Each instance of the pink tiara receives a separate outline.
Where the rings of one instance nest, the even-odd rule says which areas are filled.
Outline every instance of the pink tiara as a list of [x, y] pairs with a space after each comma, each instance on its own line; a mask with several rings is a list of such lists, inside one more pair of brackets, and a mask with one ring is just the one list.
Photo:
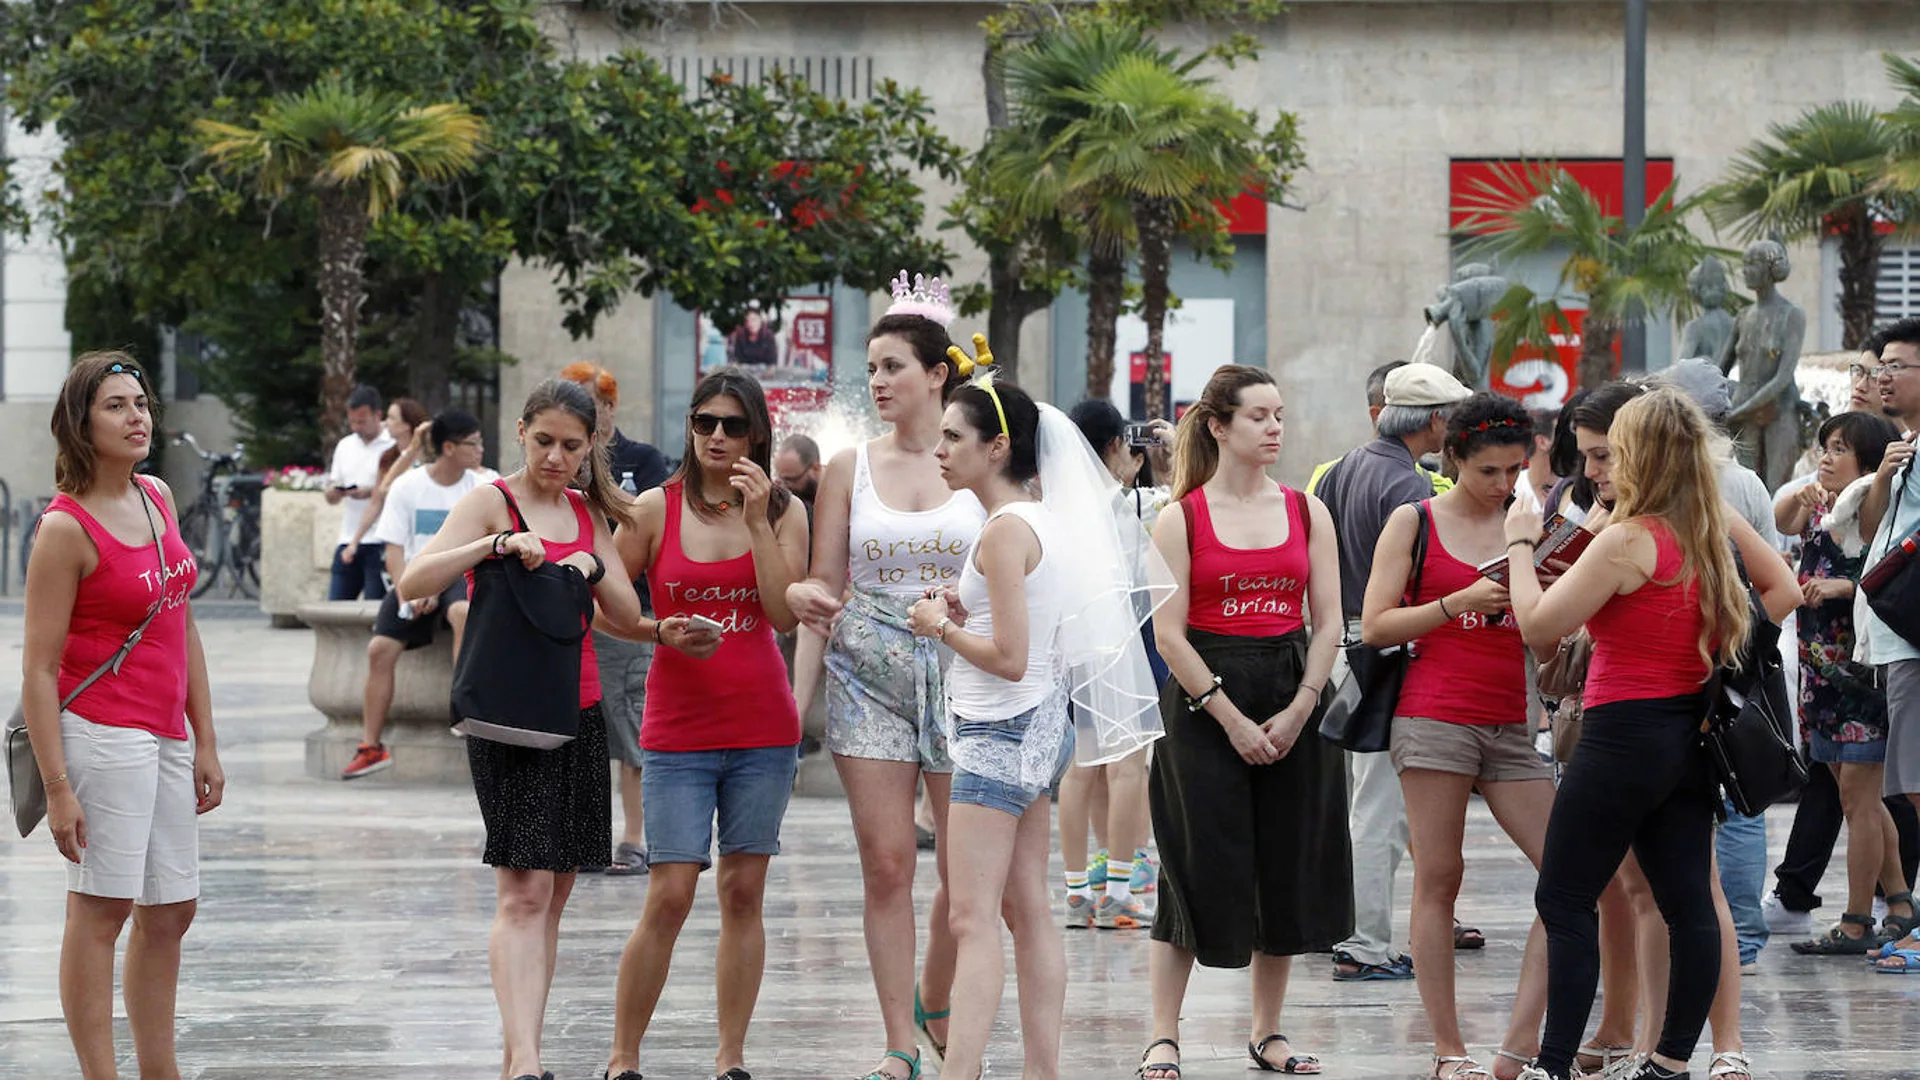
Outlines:
[[950, 300], [948, 286], [937, 277], [929, 278], [923, 274], [916, 274], [909, 285], [907, 272], [903, 269], [891, 283], [893, 302], [886, 311], [885, 315], [914, 315], [929, 319], [943, 327], [950, 326], [958, 315]]

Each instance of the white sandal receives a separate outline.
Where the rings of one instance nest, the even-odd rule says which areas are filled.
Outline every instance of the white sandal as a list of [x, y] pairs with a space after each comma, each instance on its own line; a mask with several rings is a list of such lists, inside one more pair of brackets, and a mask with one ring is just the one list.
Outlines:
[[1725, 1078], [1738, 1077], [1744, 1080], [1753, 1080], [1750, 1060], [1742, 1051], [1717, 1052], [1712, 1059], [1708, 1076], [1710, 1080], [1725, 1080]]
[[[1435, 1055], [1432, 1076], [1433, 1080], [1493, 1080], [1491, 1073], [1468, 1055], [1450, 1056]], [[1443, 1078], [1440, 1070], [1448, 1065], [1455, 1066], [1454, 1070]]]

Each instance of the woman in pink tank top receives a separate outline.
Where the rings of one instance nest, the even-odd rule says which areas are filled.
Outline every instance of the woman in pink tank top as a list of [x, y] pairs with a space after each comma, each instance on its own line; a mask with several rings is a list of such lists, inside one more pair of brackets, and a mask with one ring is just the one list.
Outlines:
[[[1155, 748], [1149, 776], [1150, 811], [1163, 865], [1149, 957], [1155, 986], [1184, 985], [1191, 966], [1254, 967], [1255, 997], [1247, 1053], [1261, 1069], [1318, 1074], [1318, 1059], [1297, 1052], [1278, 1027], [1292, 956], [1332, 948], [1353, 930], [1353, 902], [1344, 756], [1309, 726], [1331, 673], [1341, 634], [1338, 559], [1332, 520], [1318, 499], [1277, 485], [1265, 474], [1281, 453], [1284, 404], [1271, 375], [1264, 369], [1228, 364], [1218, 369], [1177, 427], [1174, 504], [1162, 512], [1151, 539], [1173, 572], [1176, 591], [1153, 615], [1154, 638], [1172, 674], [1160, 698], [1165, 734]], [[1143, 1080], [1178, 1080], [1180, 995], [1154, 994], [1153, 1031], [1140, 1071]]]
[[[153, 428], [143, 371], [125, 352], [95, 352], [80, 357], [63, 383], [52, 418], [57, 495], [41, 519], [28, 567], [21, 706], [35, 761], [46, 788], [50, 831], [68, 866], [67, 924], [61, 954], [61, 998], [82, 1078], [114, 1076], [116, 1057], [112, 1027], [114, 953], [119, 933], [138, 906], [127, 958], [125, 998], [136, 1019], [133, 1039], [144, 1070], [175, 1071], [173, 1031], [156, 1031], [153, 1016], [173, 1017], [182, 937], [194, 918], [199, 890], [197, 816], [221, 805], [225, 781], [216, 751], [205, 659], [188, 602], [198, 570], [180, 536], [172, 492], [157, 478], [134, 475], [148, 456]], [[102, 669], [126, 648], [116, 671]]]
[[[539, 1080], [542, 1012], [552, 980], [554, 936], [578, 869], [606, 867], [611, 846], [611, 800], [598, 676], [590, 636], [581, 640], [580, 680], [565, 704], [581, 710], [577, 737], [551, 750], [512, 745], [471, 734], [466, 739], [475, 792], [486, 826], [485, 862], [496, 869], [496, 913], [489, 951], [505, 1036], [504, 1078]], [[461, 497], [434, 538], [406, 567], [396, 589], [404, 596], [434, 596], [488, 559], [517, 559], [530, 570], [550, 562], [583, 575], [608, 626], [636, 628], [642, 614], [631, 576], [623, 571], [607, 521], [626, 519], [629, 511], [594, 441], [598, 411], [589, 393], [576, 383], [551, 378], [532, 388], [517, 426], [525, 467]], [[591, 470], [583, 491], [569, 490], [585, 462]]]
[[[1537, 869], [1554, 796], [1551, 768], [1535, 752], [1528, 729], [1526, 658], [1519, 628], [1507, 606], [1507, 589], [1477, 568], [1503, 559], [1506, 506], [1524, 479], [1534, 439], [1532, 419], [1516, 400], [1483, 391], [1456, 405], [1448, 415], [1444, 454], [1457, 471], [1456, 484], [1442, 496], [1393, 511], [1376, 548], [1363, 611], [1363, 640], [1376, 649], [1412, 643], [1413, 654], [1392, 723], [1390, 755], [1404, 791], [1415, 875], [1410, 934], [1418, 989], [1435, 1037], [1434, 1078], [1461, 1080], [1487, 1075], [1467, 1051], [1456, 1008], [1454, 970], [1454, 907], [1464, 870], [1463, 842], [1469, 796], [1478, 790], [1514, 843]], [[1528, 938], [1509, 1029], [1490, 1071], [1498, 1080], [1513, 1080], [1534, 1053], [1546, 1001], [1545, 941], [1537, 926]], [[1412, 566], [1421, 533], [1425, 539], [1422, 566]]]
[[[1729, 541], [1737, 548], [1771, 618], [1783, 617], [1800, 597], [1793, 575], [1767, 542], [1723, 506], [1715, 451], [1726, 447], [1698, 407], [1677, 390], [1656, 388], [1622, 406], [1608, 431], [1615, 499], [1611, 521], [1562, 578], [1543, 591], [1530, 554], [1541, 527], [1538, 514], [1516, 506], [1507, 519], [1512, 607], [1528, 642], [1543, 655], [1584, 624], [1595, 639], [1581, 740], [1562, 781], [1548, 825], [1536, 902], [1548, 939], [1548, 1011], [1536, 1073], [1552, 1080], [1568, 1078], [1591, 1008], [1600, 970], [1595, 903], [1631, 847], [1671, 930], [1671, 970], [1664, 1026], [1654, 1052], [1635, 1077], [1684, 1076], [1720, 982], [1722, 942], [1711, 886], [1714, 815], [1720, 799], [1698, 738], [1710, 668], [1736, 654], [1750, 629], [1747, 596]], [[1630, 673], [1650, 640], [1680, 654], [1644, 674]]]
[[[639, 1080], [639, 1049], [665, 981], [677, 936], [694, 901], [701, 871], [710, 865], [718, 825], [722, 956], [765, 956], [760, 913], [770, 859], [779, 849], [779, 835], [797, 767], [798, 715], [775, 634], [791, 632], [799, 622], [785, 598], [806, 569], [808, 534], [805, 507], [771, 479], [772, 429], [763, 391], [752, 375], [732, 366], [704, 376], [692, 395], [681, 468], [664, 486], [641, 494], [615, 540], [629, 577], [645, 572], [657, 620], [642, 620], [636, 635], [659, 643], [648, 678], [641, 732], [644, 821], [650, 878], [645, 906], [621, 960], [616, 988], [613, 1044], [605, 1076], [618, 1080]], [[745, 1038], [764, 965], [722, 965], [717, 1000], [719, 1042], [714, 1072], [744, 1075]]]

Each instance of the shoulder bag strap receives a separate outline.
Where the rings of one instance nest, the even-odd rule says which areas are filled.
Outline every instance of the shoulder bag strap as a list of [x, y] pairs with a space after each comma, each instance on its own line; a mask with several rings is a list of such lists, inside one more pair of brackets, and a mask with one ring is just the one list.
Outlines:
[[166, 558], [152, 510], [151, 495], [136, 477], [134, 482], [142, 497], [142, 504], [148, 520], [160, 568], [158, 599], [145, 618], [127, 637], [117, 651], [78, 684], [60, 703], [60, 710], [64, 712], [85, 691], [108, 674], [117, 674], [124, 661], [164, 606], [166, 601], [167, 574]]
[[[1195, 538], [1196, 516], [1190, 500], [1202, 489], [1196, 488], [1178, 500], [1183, 512], [1187, 536], [1186, 541], [1190, 564], [1189, 573], [1191, 577], [1191, 561], [1194, 550]], [[1205, 498], [1202, 493], [1199, 497]]]
[[1427, 501], [1423, 500], [1415, 504], [1417, 523], [1416, 535], [1412, 549], [1413, 566], [1407, 593], [1408, 598], [1417, 597], [1423, 576], [1424, 563], [1428, 548], [1429, 510]]
[[504, 499], [512, 520], [521, 532], [533, 532], [518, 507], [517, 503], [508, 486], [506, 480], [502, 478], [495, 481], [491, 485], [501, 492]]

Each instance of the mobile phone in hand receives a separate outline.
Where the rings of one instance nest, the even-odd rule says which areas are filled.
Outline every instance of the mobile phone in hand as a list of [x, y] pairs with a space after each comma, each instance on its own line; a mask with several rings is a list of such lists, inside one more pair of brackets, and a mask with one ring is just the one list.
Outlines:
[[1159, 440], [1150, 423], [1128, 423], [1125, 429], [1125, 441], [1128, 448], [1145, 449], [1158, 445]]
[[691, 629], [708, 631], [717, 636], [723, 636], [725, 631], [723, 624], [709, 617], [697, 614], [689, 615], [689, 624]]

